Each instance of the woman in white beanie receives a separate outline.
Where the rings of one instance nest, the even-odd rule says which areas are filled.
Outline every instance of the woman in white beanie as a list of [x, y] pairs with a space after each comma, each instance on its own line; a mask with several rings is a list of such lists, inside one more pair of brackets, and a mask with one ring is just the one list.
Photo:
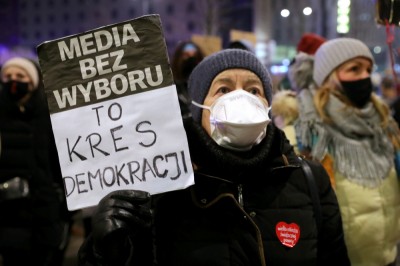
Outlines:
[[392, 265], [395, 261], [397, 252], [396, 245], [400, 239], [400, 193], [395, 164], [396, 159], [395, 155], [399, 149], [399, 132], [397, 126], [390, 116], [388, 106], [374, 94], [371, 76], [374, 60], [369, 48], [361, 41], [350, 38], [337, 38], [325, 43], [316, 51], [313, 76], [317, 86], [313, 99], [314, 103], [310, 102], [305, 115], [300, 114], [299, 124], [301, 128], [298, 132], [302, 146], [309, 148], [313, 158], [321, 161], [329, 157], [331, 158], [335, 190], [337, 195], [342, 215], [346, 243], [352, 264], [356, 266], [377, 266]]
[[30, 60], [25, 58], [19, 57], [15, 57], [5, 62], [1, 69], [1, 77], [3, 84], [3, 90], [7, 93], [11, 100], [16, 102], [22, 111], [24, 110], [24, 106], [28, 101], [34, 91], [38, 88], [39, 82], [39, 73], [37, 68], [34, 63]]
[[61, 181], [61, 175], [55, 149], [55, 145], [51, 129], [50, 120], [43, 89], [40, 89], [40, 76], [38, 67], [33, 61], [20, 57], [15, 57], [5, 62], [1, 70], [0, 111], [0, 211], [0, 254], [4, 266], [15, 265], [61, 265], [63, 257], [63, 244], [64, 230], [66, 223], [62, 214], [67, 213], [62, 201], [64, 198]]

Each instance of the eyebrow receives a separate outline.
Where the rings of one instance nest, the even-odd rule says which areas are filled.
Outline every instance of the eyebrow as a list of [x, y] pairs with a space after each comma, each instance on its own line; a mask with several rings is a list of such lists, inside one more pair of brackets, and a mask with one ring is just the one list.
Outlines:
[[235, 82], [235, 80], [230, 77], [221, 77], [217, 79], [212, 83], [230, 83], [234, 84]]
[[[229, 77], [223, 77], [225, 76], [221, 77], [215, 80], [215, 83], [220, 82], [234, 83], [236, 79], [234, 79], [228, 76]], [[262, 83], [261, 79], [254, 75], [255, 76], [251, 76], [246, 79], [245, 82], [259, 83], [260, 82]]]
[[257, 83], [261, 83], [262, 85], [262, 83], [261, 79], [256, 76], [252, 76], [248, 78], [247, 77], [246, 82]]
[[[358, 58], [356, 59], [355, 59], [347, 63], [347, 65], [351, 65], [353, 64], [360, 65], [364, 65], [364, 63], [365, 61], [359, 58]], [[369, 61], [368, 60], [369, 64], [367, 65], [372, 66], [373, 64]]]

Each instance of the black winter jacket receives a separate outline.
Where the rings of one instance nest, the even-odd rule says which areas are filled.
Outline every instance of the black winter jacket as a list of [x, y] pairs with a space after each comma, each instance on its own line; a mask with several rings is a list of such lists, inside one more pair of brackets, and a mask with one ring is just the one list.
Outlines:
[[[322, 210], [322, 227], [318, 233], [309, 189], [298, 159], [283, 133], [273, 125], [269, 125], [266, 138], [249, 152], [235, 153], [224, 149], [217, 145], [198, 124], [186, 123], [186, 127], [191, 155], [195, 170], [195, 185], [187, 189], [153, 196], [153, 206], [155, 213], [153, 230], [131, 239], [134, 247], [125, 265], [185, 265], [189, 266], [204, 265], [244, 265], [248, 266], [267, 265], [285, 266], [302, 265], [306, 266], [317, 265], [350, 265], [344, 240], [341, 219], [337, 200], [326, 173], [320, 165], [313, 163], [312, 168], [319, 191]], [[277, 225], [281, 222], [298, 225], [298, 242], [292, 247], [284, 246], [277, 237], [283, 224]], [[80, 250], [80, 265], [102, 265], [101, 259], [93, 255], [90, 236]], [[290, 237], [294, 230], [284, 232]]]
[[[7, 199], [0, 196], [0, 212], [2, 213], [0, 221], [0, 251], [4, 248], [15, 248], [25, 250], [35, 250], [37, 258], [46, 253], [46, 248], [53, 249], [58, 249], [61, 241], [63, 227], [61, 223], [61, 218], [64, 211], [63, 198], [63, 192], [61, 184], [61, 176], [54, 141], [51, 130], [50, 120], [43, 92], [39, 88], [34, 93], [25, 108], [25, 112], [21, 112], [17, 105], [7, 97], [7, 93], [0, 91], [0, 127], [1, 143], [0, 166], [0, 183], [4, 183], [18, 176], [29, 183], [29, 193], [27, 198]], [[37, 260], [31, 263], [36, 264]]]

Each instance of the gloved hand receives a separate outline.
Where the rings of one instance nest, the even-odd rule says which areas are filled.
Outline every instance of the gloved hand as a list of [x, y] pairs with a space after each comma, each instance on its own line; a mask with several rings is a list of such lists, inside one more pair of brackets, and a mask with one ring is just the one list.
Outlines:
[[97, 209], [93, 216], [93, 231], [92, 233], [94, 245], [94, 252], [96, 257], [100, 258], [104, 263], [112, 265], [118, 265], [123, 264], [127, 259], [134, 248], [131, 240], [138, 233], [151, 226], [152, 216], [150, 206], [150, 195], [148, 192], [136, 190], [121, 190], [110, 193], [99, 202]]

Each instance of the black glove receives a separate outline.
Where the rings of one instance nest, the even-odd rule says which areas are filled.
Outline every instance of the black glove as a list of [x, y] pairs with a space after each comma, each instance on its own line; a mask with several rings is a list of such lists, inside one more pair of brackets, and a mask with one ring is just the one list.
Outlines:
[[97, 258], [107, 265], [123, 265], [133, 251], [134, 247], [131, 240], [139, 233], [151, 227], [152, 216], [150, 206], [150, 195], [148, 192], [135, 190], [121, 190], [112, 192], [101, 200], [93, 216], [93, 229], [94, 253]]

